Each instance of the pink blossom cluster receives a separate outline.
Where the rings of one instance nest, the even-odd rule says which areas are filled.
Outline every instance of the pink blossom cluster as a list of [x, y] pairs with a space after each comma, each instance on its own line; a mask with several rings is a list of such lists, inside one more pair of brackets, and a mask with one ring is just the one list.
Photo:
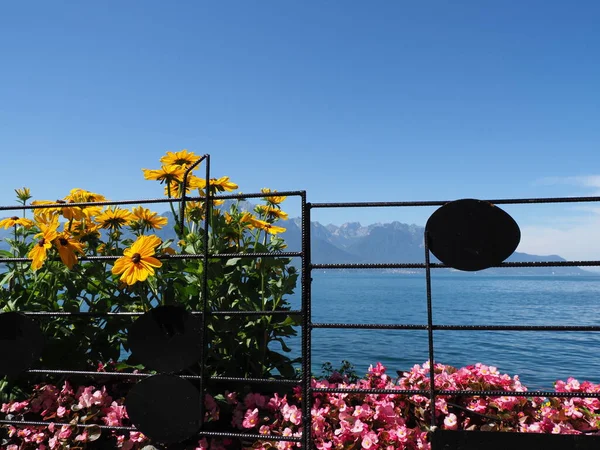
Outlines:
[[[101, 430], [97, 425], [103, 425], [115, 427], [131, 426], [126, 410], [123, 397], [114, 400], [107, 392], [107, 387], [81, 386], [75, 391], [69, 381], [65, 381], [61, 389], [51, 384], [36, 385], [31, 396], [23, 401], [14, 401], [2, 404], [1, 411], [7, 419], [49, 422], [47, 426], [8, 426], [8, 440], [1, 448], [8, 450], [63, 450], [75, 448], [86, 448], [85, 444], [101, 440], [107, 444], [103, 448], [117, 448], [125, 450], [137, 450], [148, 444], [149, 440], [145, 435], [137, 431], [130, 432]], [[219, 409], [212, 396], [207, 394], [205, 398], [206, 414], [205, 421], [218, 420]]]
[[[600, 400], [596, 398], [543, 398], [529, 396], [519, 377], [502, 374], [495, 367], [479, 364], [460, 368], [439, 364], [434, 367], [435, 388], [450, 391], [470, 391], [491, 390], [517, 394], [512, 396], [439, 395], [435, 403], [435, 419], [438, 427], [451, 430], [509, 431], [543, 433], [600, 434]], [[6, 418], [49, 422], [48, 427], [8, 426], [9, 441], [1, 447], [8, 450], [85, 448], [87, 443], [104, 438], [114, 448], [137, 450], [148, 444], [149, 440], [140, 432], [104, 431], [94, 425], [130, 426], [122, 397], [112, 399], [105, 387], [83, 386], [75, 390], [66, 381], [60, 389], [50, 384], [37, 386], [29, 399], [3, 404], [1, 410]], [[428, 434], [432, 422], [428, 396], [412, 394], [376, 394], [315, 392], [311, 409], [311, 423], [314, 448], [320, 450], [354, 448], [369, 450], [382, 449], [429, 449]], [[289, 392], [269, 394], [226, 392], [220, 396], [205, 395], [206, 420], [214, 423], [223, 430], [237, 430], [254, 434], [295, 438], [301, 437], [303, 429], [301, 388]], [[379, 363], [370, 367], [365, 377], [354, 382], [336, 373], [327, 379], [312, 379], [313, 388], [342, 388], [408, 390], [429, 390], [430, 364], [416, 365], [395, 379], [386, 374], [386, 368]], [[202, 439], [197, 442], [196, 450], [224, 450], [245, 448], [282, 450], [300, 447], [299, 442], [264, 440], [245, 442], [229, 439]], [[555, 382], [555, 392], [600, 393], [600, 385], [570, 379]], [[76, 424], [92, 425], [84, 429]]]
[[[505, 391], [524, 395], [491, 397], [455, 395], [437, 396], [435, 405], [436, 423], [441, 429], [554, 433], [600, 433], [600, 403], [599, 399], [565, 398], [543, 398], [526, 396], [527, 388], [521, 384], [519, 377], [500, 374], [497, 368], [479, 363], [458, 369], [448, 365], [436, 364], [434, 370], [435, 388], [453, 391], [477, 391], [482, 390]], [[311, 409], [314, 446], [317, 450], [328, 449], [360, 448], [366, 450], [385, 449], [430, 449], [427, 435], [431, 425], [429, 398], [423, 395], [327, 393], [314, 393], [313, 405]], [[233, 425], [240, 429], [267, 435], [300, 436], [302, 431], [300, 390], [296, 389], [293, 396], [264, 396], [254, 393], [246, 395], [243, 400], [236, 402]], [[396, 379], [389, 377], [384, 366], [379, 363], [370, 367], [365, 378], [350, 384], [347, 379], [312, 380], [312, 386], [318, 388], [339, 388], [413, 390], [428, 390], [430, 386], [430, 364], [416, 365]], [[568, 379], [567, 383], [558, 380], [555, 386], [557, 392], [600, 392], [600, 385]], [[286, 442], [259, 441], [252, 446], [257, 449], [290, 449], [300, 444]]]

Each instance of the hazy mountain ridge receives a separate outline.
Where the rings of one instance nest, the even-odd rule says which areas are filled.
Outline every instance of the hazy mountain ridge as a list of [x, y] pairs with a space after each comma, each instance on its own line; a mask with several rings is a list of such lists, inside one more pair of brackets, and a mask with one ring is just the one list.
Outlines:
[[[364, 226], [357, 222], [349, 222], [338, 226], [332, 224], [324, 225], [318, 222], [311, 222], [311, 261], [316, 264], [339, 263], [424, 263], [423, 233], [425, 227], [395, 221], [388, 223], [377, 223]], [[543, 268], [497, 268], [484, 270], [484, 274], [563, 275], [590, 275], [594, 273], [575, 267], [547, 267]], [[281, 235], [287, 242], [289, 251], [301, 251], [301, 218], [295, 218], [279, 223], [288, 230]], [[532, 262], [551, 261], [565, 261], [558, 255], [550, 255], [544, 256], [515, 252], [506, 261]], [[157, 235], [163, 239], [176, 239], [172, 228], [173, 216], [169, 211], [162, 214], [169, 218], [169, 227], [157, 231]], [[10, 237], [12, 230], [1, 230], [0, 231], [0, 250], [9, 248], [3, 238]], [[245, 201], [240, 209], [252, 210], [255, 206]], [[437, 262], [436, 258], [432, 257], [432, 261]], [[230, 206], [226, 204], [221, 209]], [[299, 264], [299, 259], [293, 261]]]

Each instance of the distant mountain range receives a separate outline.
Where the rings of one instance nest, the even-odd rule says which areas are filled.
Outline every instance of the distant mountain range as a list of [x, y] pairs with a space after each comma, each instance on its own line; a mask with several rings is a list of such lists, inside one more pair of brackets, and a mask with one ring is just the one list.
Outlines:
[[[338, 226], [330, 224], [326, 226], [314, 221], [311, 225], [311, 255], [313, 263], [423, 263], [425, 258], [423, 241], [424, 227], [396, 222], [380, 223], [364, 226], [357, 222], [351, 222]], [[526, 275], [593, 275], [593, 273], [576, 267], [542, 267], [538, 268], [491, 268], [480, 272], [485, 274]], [[299, 251], [301, 247], [301, 219], [292, 219], [286, 222], [287, 232], [281, 235], [286, 239], [290, 251]], [[557, 255], [540, 256], [515, 251], [507, 260], [517, 262], [565, 261], [565, 259]], [[418, 272], [414, 269], [392, 269], [398, 272]], [[431, 262], [439, 262], [433, 255]], [[449, 269], [436, 269], [450, 272], [455, 270]]]
[[[351, 222], [338, 226], [330, 224], [325, 226], [318, 222], [311, 222], [311, 250], [312, 262], [321, 264], [334, 263], [424, 263], [423, 227], [394, 221], [390, 223], [378, 223], [364, 226], [357, 222]], [[492, 268], [481, 272], [486, 274], [527, 275], [594, 275], [594, 273], [575, 267], [544, 267], [540, 268]], [[282, 236], [287, 242], [289, 251], [301, 251], [301, 220], [296, 218], [280, 222], [287, 230]], [[506, 261], [532, 262], [541, 261], [565, 261], [562, 257], [555, 255], [541, 256], [515, 252]], [[170, 225], [157, 233], [163, 239], [176, 238]], [[7, 244], [2, 240], [11, 234], [12, 230], [2, 230], [0, 232], [0, 249], [7, 249]], [[415, 269], [392, 269], [400, 273], [419, 272]], [[173, 224], [173, 218], [170, 212], [162, 214], [169, 218], [169, 225]], [[245, 203], [245, 209], [252, 209], [252, 204]], [[439, 262], [433, 256], [432, 261]]]

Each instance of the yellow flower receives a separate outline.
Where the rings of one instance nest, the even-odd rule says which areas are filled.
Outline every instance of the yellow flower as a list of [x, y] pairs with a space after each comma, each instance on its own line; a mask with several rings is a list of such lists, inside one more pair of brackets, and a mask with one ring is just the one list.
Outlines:
[[196, 222], [201, 221], [204, 217], [204, 203], [202, 202], [190, 201], [186, 203], [185, 215], [186, 219]]
[[65, 222], [64, 227], [64, 232], [69, 232], [80, 241], [87, 240], [93, 238], [99, 238], [100, 234], [98, 230], [100, 229], [100, 225], [92, 222], [88, 220], [79, 221]]
[[[267, 203], [274, 204], [279, 204], [283, 202], [287, 197], [285, 196], [268, 196], [270, 197], [265, 197], [264, 199]], [[265, 188], [261, 189], [261, 192], [267, 194], [271, 193], [275, 193], [278, 191], [274, 190], [272, 191], [268, 188]]]
[[267, 233], [275, 235], [281, 233], [285, 232], [286, 230], [285, 228], [276, 226], [265, 221], [253, 218], [251, 221], [252, 225], [256, 228], [266, 231]]
[[130, 285], [134, 284], [138, 281], [145, 281], [148, 276], [154, 275], [154, 268], [162, 267], [162, 262], [154, 257], [155, 249], [162, 241], [156, 236], [153, 235], [149, 236], [140, 236], [133, 244], [130, 248], [124, 250], [124, 256], [118, 259], [115, 263], [112, 269], [112, 273], [116, 275], [121, 274], [120, 280]]
[[278, 208], [267, 205], [259, 205], [256, 207], [259, 212], [265, 215], [269, 218], [276, 218], [284, 220], [288, 220], [288, 214], [282, 211]]
[[162, 168], [157, 170], [143, 169], [145, 179], [150, 180], [157, 180], [161, 182], [169, 183], [180, 182], [182, 181], [185, 170], [183, 167], [174, 165], [166, 166], [163, 165]]
[[65, 200], [70, 201], [77, 203], [104, 202], [108, 200], [103, 195], [95, 193], [78, 188], [73, 188], [70, 192], [65, 198]]
[[32, 259], [31, 270], [36, 271], [41, 268], [44, 262], [47, 258], [47, 252], [52, 246], [51, 242], [46, 240], [42, 238], [39, 240], [28, 254], [28, 257]]
[[238, 185], [230, 181], [229, 182], [229, 177], [225, 176], [227, 177], [222, 177], [218, 179], [210, 179], [210, 187], [220, 192], [227, 191], [229, 192], [238, 189]]
[[14, 217], [6, 218], [0, 221], [0, 227], [4, 227], [6, 229], [10, 228], [17, 225], [20, 225], [26, 228], [31, 228], [35, 223], [29, 219], [21, 218], [17, 216], [12, 216]]
[[36, 238], [41, 238], [28, 254], [28, 257], [32, 259], [31, 269], [36, 272], [43, 264], [47, 257], [47, 251], [52, 247], [52, 241], [58, 237], [57, 229], [58, 227], [58, 218], [55, 214], [54, 216], [42, 215], [43, 218], [48, 219], [46, 222], [39, 222], [38, 225], [41, 232], [35, 235]]
[[15, 189], [16, 195], [17, 193], [17, 198], [24, 203], [31, 198], [30, 189], [26, 187], [24, 187], [20, 189]]
[[63, 263], [71, 270], [76, 263], [77, 265], [78, 259], [76, 253], [84, 254], [81, 243], [75, 240], [67, 233], [62, 232], [54, 241], [54, 243], [58, 249], [59, 255]]
[[133, 221], [134, 220], [141, 223], [144, 227], [149, 228], [159, 229], [167, 224], [168, 220], [167, 218], [158, 216], [158, 214], [140, 206], [137, 207], [133, 208], [132, 212], [134, 217]]
[[[74, 219], [79, 220], [83, 219], [85, 215], [80, 207], [61, 206], [59, 207], [54, 207], [35, 209], [34, 212], [34, 216], [41, 214], [45, 214], [49, 213], [56, 214], [56, 213], [61, 214], [68, 220], [72, 220]], [[63, 200], [50, 201], [46, 200], [38, 200], [31, 202], [31, 205], [39, 205], [62, 204], [67, 204], [67, 201]], [[69, 201], [68, 203], [73, 203], [73, 201]]]
[[125, 225], [127, 225], [133, 220], [134, 216], [130, 211], [116, 207], [108, 207], [103, 213], [96, 216], [96, 220], [100, 225], [101, 227], [106, 229], [111, 228], [114, 230], [120, 228]]
[[186, 167], [191, 165], [201, 158], [192, 152], [189, 152], [185, 149], [182, 150], [177, 152], [173, 152], [167, 151], [165, 156], [161, 157], [160, 161], [163, 165], [170, 166], [170, 165], [177, 166]]
[[[183, 176], [181, 182], [175, 181], [170, 183], [165, 186], [165, 195], [172, 197], [182, 197], [182, 192]], [[193, 189], [203, 189], [205, 186], [205, 180], [190, 174], [187, 179], [186, 186], [186, 195]]]

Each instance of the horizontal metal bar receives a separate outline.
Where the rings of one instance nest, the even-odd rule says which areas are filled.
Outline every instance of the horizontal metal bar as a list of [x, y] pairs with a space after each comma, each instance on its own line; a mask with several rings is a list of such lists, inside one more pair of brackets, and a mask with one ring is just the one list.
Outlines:
[[[303, 256], [302, 252], [260, 252], [255, 253], [243, 253], [217, 254], [209, 255], [209, 259], [253, 258], [263, 258], [267, 257], [278, 258], [299, 257]], [[163, 261], [174, 260], [199, 259], [205, 258], [203, 254], [177, 254], [173, 255], [165, 254], [163, 255], [155, 255], [156, 258]], [[114, 261], [122, 257], [122, 255], [116, 256], [82, 256], [78, 257], [78, 260], [83, 261]], [[32, 258], [16, 257], [12, 257], [8, 258], [0, 258], [0, 263], [32, 262]], [[49, 260], [59, 262], [60, 259]]]
[[600, 398], [600, 392], [591, 393], [577, 392], [565, 392], [543, 391], [527, 391], [523, 392], [507, 391], [484, 391], [440, 390], [436, 390], [436, 395], [445, 396], [481, 396], [500, 397], [504, 396], [513, 397], [533, 397], [556, 398]]
[[330, 393], [348, 393], [371, 394], [384, 394], [407, 395], [421, 395], [429, 397], [430, 393], [430, 390], [418, 389], [420, 390], [411, 390], [389, 389], [375, 389], [341, 388], [311, 388], [310, 390], [313, 392]]
[[[304, 253], [300, 252], [267, 252], [265, 253], [239, 253], [217, 254], [213, 254], [209, 255], [209, 258], [248, 258], [271, 257], [302, 257]], [[186, 255], [171, 255], [177, 257], [183, 257]]]
[[[534, 326], [524, 325], [445, 325], [439, 324], [432, 327], [435, 330], [442, 331], [446, 330], [461, 331], [551, 331], [580, 332], [600, 332], [600, 326], [572, 326], [550, 325], [538, 325]], [[312, 323], [311, 328], [330, 329], [370, 329], [393, 330], [427, 330], [427, 325], [423, 324], [375, 324], [353, 323]]]
[[[8, 205], [0, 206], [0, 211], [45, 209], [52, 208], [79, 207], [104, 206], [129, 205], [135, 204], [168, 203], [176, 203], [181, 202], [182, 197], [175, 197], [171, 198], [162, 198], [148, 199], [105, 201], [89, 202], [58, 203], [35, 205]], [[303, 195], [304, 191], [284, 191], [280, 192], [219, 195], [199, 196], [185, 196], [186, 201], [215, 201], [231, 199], [258, 198], [263, 198], [279, 196], [299, 196]]]
[[[96, 312], [82, 311], [76, 312], [54, 311], [18, 311], [22, 314], [30, 316], [48, 316], [52, 317], [67, 316], [97, 317], [118, 316], [140, 316], [146, 313], [144, 312]], [[262, 315], [266, 316], [273, 315], [302, 315], [302, 310], [277, 310], [273, 311], [265, 310], [258, 311], [244, 310], [218, 310], [216, 311], [211, 311], [210, 314], [219, 316], [238, 315], [250, 315], [248, 316]], [[189, 311], [193, 315], [202, 315], [203, 311]]]
[[[7, 425], [11, 425], [16, 427], [25, 426], [32, 426], [47, 427], [52, 423], [55, 427], [70, 426], [68, 427], [75, 426], [79, 428], [84, 428], [97, 427], [101, 429], [119, 431], [138, 431], [135, 427], [111, 426], [96, 424], [73, 423], [55, 422], [26, 421], [20, 420], [0, 420], [0, 424]], [[237, 438], [251, 440], [288, 441], [291, 442], [301, 442], [301, 437], [268, 435], [241, 433], [226, 432], [206, 431], [198, 431], [197, 434], [200, 435], [212, 437], [224, 437]]]
[[111, 426], [96, 424], [72, 423], [54, 422], [56, 421], [48, 422], [33, 421], [17, 420], [8, 420], [4, 419], [0, 420], [0, 424], [7, 425], [11, 425], [16, 427], [21, 426], [34, 426], [47, 427], [51, 424], [54, 424], [54, 426], [62, 427], [64, 425], [69, 426], [74, 426], [80, 428], [98, 427], [98, 428], [102, 429], [120, 431], [138, 431], [135, 427], [115, 426]]
[[[95, 377], [99, 378], [104, 377], [139, 378], [146, 378], [155, 375], [150, 373], [109, 372], [89, 371], [68, 370], [48, 369], [28, 369], [25, 373], [49, 375], [71, 375]], [[218, 382], [240, 382], [252, 384], [283, 384], [296, 385], [300, 383], [300, 380], [269, 378], [252, 378], [238, 377], [216, 376], [212, 376], [207, 379]], [[200, 376], [194, 375], [185, 375], [181, 374], [177, 377], [188, 379], [200, 379]]]
[[427, 325], [409, 324], [371, 324], [349, 323], [313, 323], [310, 328], [317, 329], [364, 329], [377, 329], [402, 330], [427, 330]]
[[302, 437], [288, 436], [265, 435], [259, 434], [239, 433], [227, 432], [205, 431], [197, 431], [197, 435], [213, 437], [236, 438], [248, 440], [259, 440], [278, 441], [301, 442]]
[[[368, 207], [411, 207], [434, 206], [442, 206], [447, 203], [451, 202], [451, 200], [443, 201], [409, 201], [387, 202], [341, 202], [313, 203], [308, 206], [311, 208], [352, 208], [357, 207], [361, 208]], [[536, 204], [559, 203], [572, 203], [595, 202], [600, 202], [600, 197], [596, 196], [590, 197], [565, 197], [543, 198], [523, 198], [482, 200], [495, 204]]]
[[[321, 269], [328, 270], [335, 269], [425, 269], [425, 263], [342, 263], [338, 264], [332, 263], [327, 264], [311, 264], [311, 269]], [[505, 262], [499, 265], [492, 266], [492, 268], [524, 268], [547, 267], [587, 267], [600, 266], [600, 260], [585, 260], [581, 261], [553, 261], [531, 262]], [[440, 269], [441, 268], [450, 268], [449, 266], [439, 263], [431, 263], [430, 268]]]
[[213, 200], [243, 199], [250, 198], [263, 198], [283, 196], [289, 197], [294, 196], [301, 196], [305, 194], [305, 191], [276, 191], [278, 192], [262, 193], [253, 193], [233, 194], [217, 195], [211, 196]]
[[[534, 397], [557, 398], [600, 398], [600, 392], [591, 393], [575, 392], [534, 391], [526, 391], [522, 392], [510, 391], [498, 391], [452, 390], [441, 390], [435, 389], [435, 396], [466, 396], [468, 397], [479, 396], [502, 397], [500, 396], [517, 397]], [[311, 388], [311, 392], [334, 393], [378, 394], [416, 395], [430, 396], [431, 391], [422, 389], [418, 390], [385, 389], [369, 389], [347, 388]]]

